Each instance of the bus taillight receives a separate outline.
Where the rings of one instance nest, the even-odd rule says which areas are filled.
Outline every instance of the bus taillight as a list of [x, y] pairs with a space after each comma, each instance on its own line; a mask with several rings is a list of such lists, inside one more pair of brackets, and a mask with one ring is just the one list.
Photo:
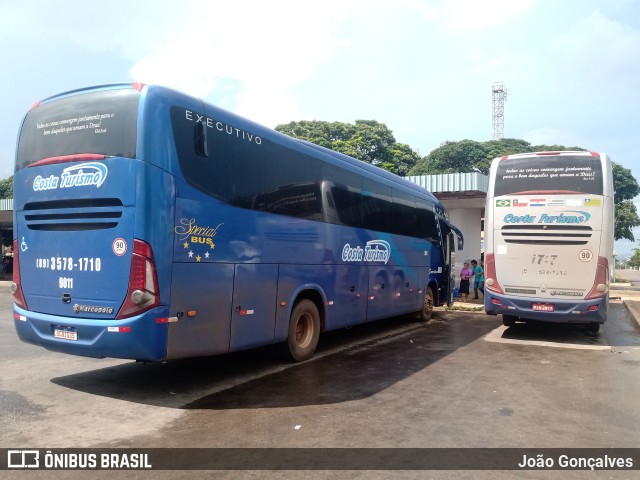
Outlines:
[[121, 319], [133, 316], [141, 313], [157, 306], [160, 302], [156, 269], [152, 250], [150, 245], [138, 239], [134, 239], [134, 245], [131, 263], [128, 291], [125, 300], [115, 319]]
[[21, 284], [21, 280], [19, 258], [19, 249], [18, 240], [16, 239], [13, 243], [13, 282], [11, 288], [15, 304], [23, 309], [27, 309], [26, 301], [25, 301], [23, 293]]
[[494, 254], [487, 254], [485, 261], [485, 288], [493, 292], [502, 294], [503, 291], [497, 279], [496, 275], [495, 260]]
[[608, 294], [609, 286], [609, 267], [607, 258], [603, 257], [599, 257], [594, 283], [592, 288], [589, 293], [585, 298], [587, 300], [601, 298]]

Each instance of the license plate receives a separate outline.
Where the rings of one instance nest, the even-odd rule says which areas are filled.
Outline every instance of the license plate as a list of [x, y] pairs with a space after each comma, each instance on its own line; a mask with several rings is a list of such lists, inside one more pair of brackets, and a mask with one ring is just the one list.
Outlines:
[[555, 305], [551, 304], [533, 303], [532, 308], [535, 311], [553, 312], [554, 310], [554, 306]]
[[78, 340], [77, 333], [75, 330], [68, 330], [54, 329], [54, 337], [62, 339], [76, 341]]

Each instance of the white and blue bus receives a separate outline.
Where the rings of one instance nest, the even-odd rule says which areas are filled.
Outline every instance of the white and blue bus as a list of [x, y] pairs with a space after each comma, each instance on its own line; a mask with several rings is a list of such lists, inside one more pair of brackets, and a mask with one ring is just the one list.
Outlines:
[[614, 245], [614, 196], [611, 160], [604, 154], [579, 151], [562, 151], [519, 154], [494, 159], [491, 166], [485, 216], [485, 311], [489, 314], [502, 315], [504, 325], [511, 326], [517, 321], [535, 320], [586, 324], [594, 332], [607, 318], [610, 275]]
[[288, 137], [196, 99], [162, 87], [137, 84], [103, 86], [65, 93], [37, 103], [26, 115], [20, 131], [15, 165], [14, 242], [14, 321], [20, 339], [56, 351], [84, 356], [152, 360], [211, 355], [282, 342], [294, 360], [306, 360], [314, 354], [320, 332], [416, 311], [427, 321], [434, 307], [452, 301], [451, 263], [460, 232], [449, 223], [443, 206], [427, 191], [386, 171], [330, 150]]

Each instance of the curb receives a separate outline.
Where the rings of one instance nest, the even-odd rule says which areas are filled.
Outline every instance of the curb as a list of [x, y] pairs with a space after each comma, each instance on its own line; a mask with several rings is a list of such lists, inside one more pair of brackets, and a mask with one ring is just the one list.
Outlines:
[[640, 328], [640, 301], [635, 301], [623, 300], [623, 304], [626, 309], [634, 321], [636, 327]]

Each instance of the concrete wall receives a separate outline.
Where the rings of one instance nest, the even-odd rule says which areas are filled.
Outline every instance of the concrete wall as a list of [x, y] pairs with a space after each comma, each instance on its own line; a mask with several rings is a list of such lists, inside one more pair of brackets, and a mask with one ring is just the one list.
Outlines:
[[447, 208], [446, 201], [442, 201], [449, 215], [450, 222], [462, 231], [464, 238], [464, 249], [456, 253], [456, 272], [459, 272], [464, 262], [474, 259], [480, 261], [482, 246], [482, 218], [483, 208]]

